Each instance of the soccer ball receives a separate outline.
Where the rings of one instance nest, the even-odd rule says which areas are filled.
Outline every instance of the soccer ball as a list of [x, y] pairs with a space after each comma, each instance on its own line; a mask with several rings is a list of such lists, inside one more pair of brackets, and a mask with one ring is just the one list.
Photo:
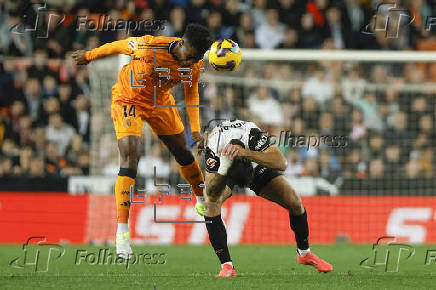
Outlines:
[[220, 71], [234, 71], [239, 66], [242, 57], [240, 48], [239, 48], [238, 44], [230, 39], [225, 39], [223, 40], [219, 40], [213, 43], [210, 48], [209, 55], [209, 62], [215, 70]]

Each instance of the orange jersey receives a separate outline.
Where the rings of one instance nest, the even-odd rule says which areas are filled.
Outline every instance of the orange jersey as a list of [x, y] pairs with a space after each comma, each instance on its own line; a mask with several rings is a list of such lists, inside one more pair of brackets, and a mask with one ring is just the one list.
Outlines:
[[[90, 51], [86, 51], [86, 60], [91, 61], [106, 56], [116, 54], [124, 54], [132, 56], [132, 61], [128, 64], [123, 66], [119, 74], [117, 83], [112, 88], [112, 102], [121, 101], [125, 103], [134, 104], [146, 107], [151, 107], [155, 105], [169, 104], [171, 96], [169, 90], [184, 81], [185, 99], [186, 105], [199, 105], [198, 81], [201, 73], [200, 69], [204, 68], [204, 61], [202, 60], [188, 68], [181, 68], [176, 60], [170, 52], [170, 48], [182, 38], [146, 35], [141, 37], [132, 37], [103, 45]], [[199, 111], [199, 107], [187, 107], [186, 109], [189, 117], [192, 132], [200, 132]]]

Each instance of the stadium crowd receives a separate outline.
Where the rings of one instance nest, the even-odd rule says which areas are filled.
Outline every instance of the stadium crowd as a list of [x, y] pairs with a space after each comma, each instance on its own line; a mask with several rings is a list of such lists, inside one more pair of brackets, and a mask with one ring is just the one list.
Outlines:
[[[403, 27], [398, 38], [387, 38], [384, 33], [373, 33], [374, 12], [378, 4], [392, 1], [325, 0], [229, 1], [211, 0], [105, 1], [105, 6], [99, 1], [46, 1], [54, 12], [65, 17], [60, 25], [46, 17], [36, 18], [35, 10], [17, 2], [0, 0], [0, 51], [5, 58], [0, 62], [0, 176], [64, 176], [89, 174], [90, 160], [89, 154], [91, 121], [90, 104], [91, 92], [87, 67], [78, 67], [73, 64], [70, 55], [72, 50], [92, 48], [130, 35], [157, 34], [172, 36], [181, 36], [187, 23], [196, 22], [207, 26], [215, 38], [232, 38], [243, 48], [279, 49], [284, 48], [328, 49], [418, 49], [421, 40], [430, 38], [429, 32], [425, 31], [426, 20], [436, 8], [431, 0], [398, 1], [415, 17], [411, 24]], [[203, 122], [216, 118], [237, 118], [253, 120], [276, 136], [287, 130], [296, 135], [318, 135], [347, 136], [348, 143], [343, 149], [326, 146], [293, 148], [282, 146], [290, 165], [286, 174], [290, 176], [308, 176], [321, 177], [339, 186], [343, 178], [410, 179], [435, 177], [435, 117], [436, 109], [434, 89], [407, 91], [407, 84], [423, 85], [436, 79], [434, 67], [417, 64], [397, 65], [362, 65], [339, 63], [324, 63], [295, 68], [292, 64], [268, 62], [264, 65], [244, 64], [234, 76], [263, 79], [266, 85], [216, 85], [211, 83], [201, 88], [203, 102], [211, 105], [201, 111]], [[142, 19], [155, 20], [128, 33], [111, 22], [108, 29], [78, 29], [80, 16], [98, 17], [107, 14], [111, 19], [138, 20]], [[177, 167], [167, 158], [159, 144], [154, 144], [149, 154], [141, 160], [140, 164], [159, 162], [163, 177], [177, 178]], [[40, 27], [47, 27], [48, 38], [37, 38], [34, 33], [13, 33], [10, 28], [21, 23], [21, 29], [34, 27], [38, 18]], [[285, 82], [291, 80], [301, 84], [292, 88], [276, 87], [267, 81]], [[117, 168], [116, 159], [108, 161], [108, 174]], [[371, 90], [369, 84], [381, 84]]]

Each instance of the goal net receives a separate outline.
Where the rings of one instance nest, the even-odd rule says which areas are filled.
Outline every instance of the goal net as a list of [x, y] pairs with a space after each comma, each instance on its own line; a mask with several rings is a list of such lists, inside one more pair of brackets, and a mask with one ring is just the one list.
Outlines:
[[[436, 212], [435, 127], [436, 105], [436, 54], [429, 52], [379, 52], [280, 50], [268, 51], [247, 49], [242, 51], [244, 60], [236, 72], [224, 73], [216, 72], [209, 66], [201, 78], [200, 89], [202, 126], [214, 120], [231, 119], [251, 120], [266, 131], [288, 160], [288, 168], [283, 174], [301, 197], [308, 213], [312, 241], [322, 243], [346, 241], [357, 242], [375, 242], [380, 236], [394, 236], [399, 240], [415, 243], [436, 242], [436, 224], [434, 218]], [[230, 242], [265, 243], [287, 243], [292, 241], [286, 213], [277, 206], [270, 205], [247, 189], [237, 189], [229, 200], [225, 219], [230, 229]], [[119, 165], [117, 148], [109, 111], [111, 88], [115, 81], [117, 71], [126, 58], [98, 60], [89, 66], [93, 93], [92, 110], [94, 122], [91, 141], [92, 175], [116, 176]], [[181, 194], [176, 185], [184, 183], [178, 172], [176, 161], [145, 125], [143, 137], [145, 147], [138, 167], [137, 190], [144, 187], [147, 194], [159, 194], [160, 190], [156, 184], [170, 184], [170, 195], [167, 206], [163, 200], [158, 210], [170, 221], [185, 217], [196, 219], [191, 213], [183, 214], [186, 204], [181, 208], [177, 208], [176, 196]], [[165, 225], [137, 220], [133, 234], [139, 242], [162, 242], [205, 243], [205, 232], [197, 225]], [[138, 218], [153, 217], [153, 202], [137, 207], [132, 215]], [[179, 86], [172, 91], [178, 105], [184, 105], [184, 91]], [[184, 108], [179, 109], [182, 119], [188, 124]], [[164, 238], [171, 234], [173, 239]]]

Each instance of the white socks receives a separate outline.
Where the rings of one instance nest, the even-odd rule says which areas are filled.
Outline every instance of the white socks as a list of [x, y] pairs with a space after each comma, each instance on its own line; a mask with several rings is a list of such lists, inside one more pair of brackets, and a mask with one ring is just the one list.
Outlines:
[[308, 253], [310, 252], [310, 248], [309, 248], [305, 250], [303, 250], [297, 249], [298, 252], [301, 257], [303, 257]]
[[117, 234], [123, 234], [129, 232], [129, 230], [128, 223], [117, 223]]
[[224, 265], [228, 264], [232, 266], [233, 267], [232, 261], [228, 262], [225, 262], [227, 263], [221, 264], [222, 269], [224, 266]]

